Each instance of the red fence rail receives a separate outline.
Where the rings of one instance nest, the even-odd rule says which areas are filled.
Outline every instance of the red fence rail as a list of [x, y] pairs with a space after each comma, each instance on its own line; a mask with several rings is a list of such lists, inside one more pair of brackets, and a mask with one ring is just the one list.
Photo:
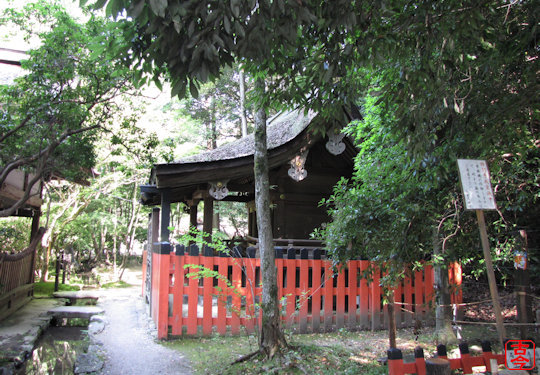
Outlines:
[[[258, 306], [262, 289], [260, 283], [260, 259], [249, 257], [214, 256], [208, 251], [207, 256], [170, 253], [168, 244], [159, 244], [152, 255], [150, 312], [157, 326], [159, 338], [166, 338], [169, 333], [173, 335], [209, 335], [215, 332], [219, 334], [238, 334], [242, 328], [251, 333], [260, 325], [261, 315]], [[359, 276], [371, 265], [367, 260], [352, 260], [337, 274], [333, 274], [331, 261], [318, 259], [276, 259], [278, 291], [282, 309], [283, 325], [298, 333], [331, 331], [342, 328], [381, 329], [386, 327], [388, 317], [386, 308], [383, 304], [379, 280], [382, 275], [376, 272], [371, 282]], [[429, 318], [434, 297], [433, 280], [433, 268], [427, 265], [422, 271], [412, 272], [395, 290], [396, 312], [396, 320], [398, 327], [412, 326], [416, 320], [425, 320]], [[449, 269], [450, 279], [456, 282], [461, 271], [457, 265]], [[193, 277], [203, 268], [210, 271], [207, 277], [201, 278]], [[452, 296], [453, 303], [461, 303], [461, 295], [457, 293]]]

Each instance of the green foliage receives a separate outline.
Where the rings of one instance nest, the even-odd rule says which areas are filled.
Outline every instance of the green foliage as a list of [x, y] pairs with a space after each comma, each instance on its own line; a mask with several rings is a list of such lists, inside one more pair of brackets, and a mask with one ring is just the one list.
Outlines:
[[114, 288], [129, 288], [134, 286], [121, 280], [118, 281], [116, 281], [102, 284], [100, 287], [103, 288], [107, 289]]
[[[54, 288], [55, 282], [35, 282], [34, 285], [34, 297], [44, 297], [51, 298], [54, 292]], [[59, 284], [59, 291], [77, 291], [81, 289], [78, 286], [66, 284]]]
[[5, 218], [0, 221], [0, 252], [11, 252], [16, 253], [25, 249], [29, 244], [29, 236], [31, 224], [31, 220], [27, 218]]
[[220, 77], [213, 82], [206, 83], [201, 85], [198, 97], [190, 96], [181, 102], [185, 105], [184, 106], [181, 113], [188, 116], [199, 123], [198, 132], [206, 142], [203, 147], [209, 149], [217, 148], [218, 140], [220, 143], [236, 139], [241, 137], [240, 116], [240, 106], [238, 73], [231, 68], [224, 68]]
[[[55, 175], [74, 181], [81, 181], [87, 177], [91, 168], [95, 165], [95, 153], [94, 144], [98, 135], [111, 121], [111, 117], [119, 111], [120, 107], [116, 98], [132, 89], [130, 82], [132, 74], [121, 62], [103, 53], [96, 54], [96, 48], [105, 39], [114, 39], [118, 32], [108, 21], [94, 16], [83, 24], [76, 21], [59, 6], [42, 2], [28, 5], [21, 11], [6, 9], [2, 22], [19, 28], [29, 37], [38, 37], [41, 42], [39, 47], [28, 52], [29, 56], [21, 65], [28, 73], [16, 79], [14, 85], [0, 86], [0, 135], [0, 182], [4, 181], [10, 171], [17, 168], [36, 173], [37, 179], [30, 181], [31, 185], [42, 179], [48, 180]], [[9, 215], [15, 207], [10, 210], [2, 210], [2, 216]], [[40, 24], [39, 28], [32, 27], [35, 23]], [[24, 204], [24, 199], [18, 205]]]

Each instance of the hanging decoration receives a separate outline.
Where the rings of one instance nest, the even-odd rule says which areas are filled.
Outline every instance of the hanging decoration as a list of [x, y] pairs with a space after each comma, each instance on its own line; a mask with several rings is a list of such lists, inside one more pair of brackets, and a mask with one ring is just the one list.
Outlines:
[[344, 152], [346, 147], [342, 141], [345, 135], [341, 131], [341, 127], [334, 126], [328, 133], [329, 140], [326, 144], [326, 148], [330, 153], [334, 155], [338, 155]]
[[304, 168], [307, 157], [309, 150], [305, 150], [289, 161], [291, 166], [288, 171], [288, 175], [295, 181], [301, 181], [307, 177], [307, 172]]
[[209, 182], [210, 187], [209, 189], [209, 193], [213, 198], [217, 200], [221, 200], [223, 199], [228, 195], [229, 191], [227, 187], [227, 185], [228, 181], [211, 181], [213, 182]]

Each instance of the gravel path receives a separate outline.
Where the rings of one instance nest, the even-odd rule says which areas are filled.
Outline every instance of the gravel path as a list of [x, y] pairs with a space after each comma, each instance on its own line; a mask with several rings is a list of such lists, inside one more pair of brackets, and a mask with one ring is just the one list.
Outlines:
[[106, 354], [105, 363], [101, 374], [121, 375], [168, 374], [192, 374], [188, 359], [177, 351], [164, 347], [156, 342], [156, 333], [146, 312], [140, 293], [141, 288], [140, 287], [113, 289], [104, 291], [99, 301], [98, 305], [104, 308], [105, 329], [93, 337], [96, 342]]

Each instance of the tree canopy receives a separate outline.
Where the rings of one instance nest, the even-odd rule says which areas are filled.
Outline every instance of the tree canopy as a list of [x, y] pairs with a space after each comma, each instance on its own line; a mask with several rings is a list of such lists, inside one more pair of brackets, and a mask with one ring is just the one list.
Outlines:
[[31, 20], [36, 20], [43, 26], [37, 35], [41, 41], [41, 46], [28, 52], [29, 58], [20, 63], [27, 73], [16, 79], [13, 85], [0, 86], [0, 145], [0, 183], [4, 182], [8, 174], [15, 169], [21, 169], [32, 173], [36, 176], [30, 180], [26, 195], [10, 207], [2, 210], [0, 216], [10, 215], [25, 203], [32, 186], [41, 180], [47, 180], [53, 177], [65, 178], [74, 181], [82, 181], [88, 176], [95, 162], [94, 143], [97, 134], [107, 128], [118, 114], [122, 104], [116, 100], [120, 95], [133, 91], [130, 81], [132, 75], [122, 62], [93, 52], [95, 44], [99, 44], [105, 38], [114, 38], [116, 31], [104, 18], [92, 17], [84, 24], [79, 23], [58, 6], [39, 3], [27, 5], [21, 12], [9, 8], [2, 22], [10, 22], [28, 33], [33, 33], [33, 28], [26, 28]]

